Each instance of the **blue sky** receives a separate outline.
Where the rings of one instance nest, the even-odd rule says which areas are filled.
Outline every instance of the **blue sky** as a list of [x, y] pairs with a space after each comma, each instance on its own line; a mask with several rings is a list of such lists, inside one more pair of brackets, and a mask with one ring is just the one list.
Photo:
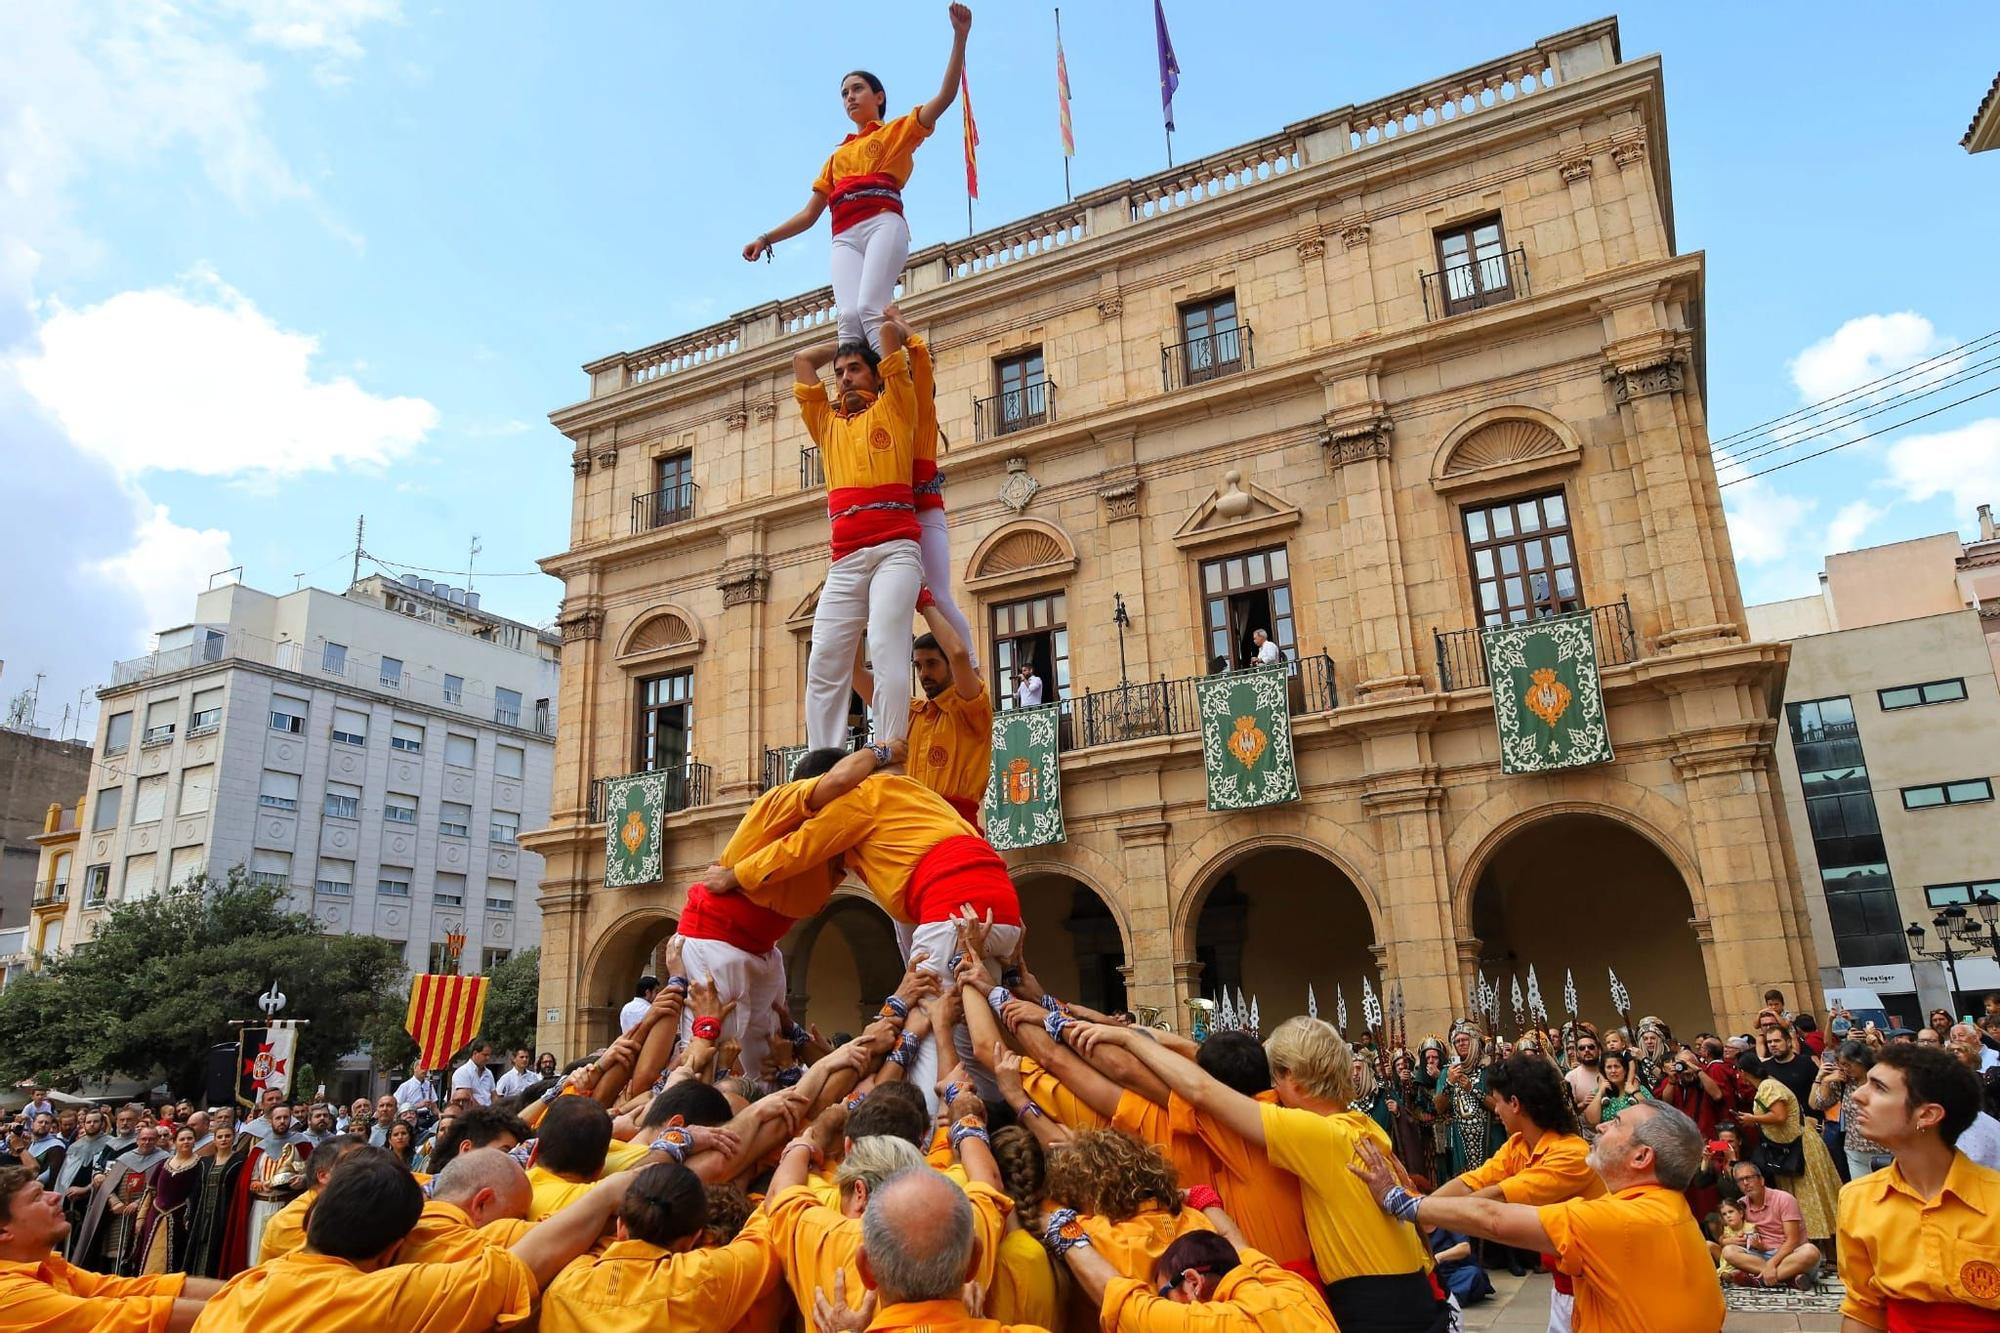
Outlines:
[[[849, 15], [824, 5], [426, 5], [395, 0], [185, 0], [181, 3], [0, 3], [0, 428], [11, 486], [0, 533], [0, 690], [10, 695], [45, 671], [39, 721], [60, 727], [63, 705], [188, 612], [210, 573], [240, 563], [258, 587], [344, 586], [356, 513], [368, 514], [368, 550], [398, 565], [462, 571], [472, 535], [483, 541], [476, 584], [492, 608], [538, 623], [553, 616], [561, 587], [525, 570], [566, 543], [570, 486], [566, 444], [544, 418], [582, 393], [581, 364], [825, 282], [825, 231], [782, 245], [774, 265], [741, 263], [742, 242], [791, 213], [843, 124], [834, 89], [848, 67], [873, 68], [901, 108], [934, 92], [949, 41], [943, 4], [892, 4]], [[1624, 53], [1664, 55], [1679, 243], [1708, 253], [1709, 408], [1717, 438], [1997, 328], [1991, 246], [2000, 217], [2000, 153], [1970, 158], [1956, 144], [2000, 61], [2000, 16], [1989, 6], [1925, 6], [1885, 26], [1879, 8], [1643, 5], [1621, 12]], [[1460, 8], [1445, 26], [1391, 8], [1170, 1], [1167, 11], [1182, 70], [1175, 155], [1186, 159], [1500, 55], [1607, 11], [1594, 3]], [[1754, 600], [1809, 593], [1823, 552], [1972, 525], [1973, 504], [2000, 499], [2000, 396], [1728, 491], [1746, 593]], [[1060, 202], [1050, 8], [987, 2], [976, 7], [969, 68], [981, 131], [981, 227]], [[1163, 168], [1149, 3], [1078, 0], [1062, 16], [1074, 99], [1078, 190]], [[921, 157], [908, 204], [917, 246], [964, 232], [956, 112]]]

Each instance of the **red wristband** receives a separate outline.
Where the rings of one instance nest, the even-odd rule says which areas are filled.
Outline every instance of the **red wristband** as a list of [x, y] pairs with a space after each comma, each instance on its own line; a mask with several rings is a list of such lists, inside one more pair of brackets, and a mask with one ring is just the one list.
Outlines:
[[1210, 1186], [1204, 1184], [1190, 1187], [1185, 1193], [1185, 1204], [1199, 1211], [1214, 1208], [1219, 1209], [1223, 1206], [1218, 1192]]
[[705, 1040], [716, 1040], [720, 1035], [720, 1019], [714, 1016], [699, 1016], [692, 1021], [691, 1030], [693, 1038]]

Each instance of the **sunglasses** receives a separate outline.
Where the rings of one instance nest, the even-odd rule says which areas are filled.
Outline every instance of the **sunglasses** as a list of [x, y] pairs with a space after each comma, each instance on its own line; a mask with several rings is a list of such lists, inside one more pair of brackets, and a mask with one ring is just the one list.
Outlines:
[[1163, 1299], [1170, 1299], [1172, 1293], [1181, 1283], [1190, 1272], [1203, 1276], [1208, 1276], [1213, 1271], [1211, 1266], [1193, 1266], [1183, 1269], [1180, 1275], [1173, 1279], [1161, 1284], [1158, 1295]]

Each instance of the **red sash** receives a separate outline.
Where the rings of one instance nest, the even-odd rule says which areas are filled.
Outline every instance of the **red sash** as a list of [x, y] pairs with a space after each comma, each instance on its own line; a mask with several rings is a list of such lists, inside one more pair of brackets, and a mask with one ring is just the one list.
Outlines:
[[912, 921], [920, 925], [946, 921], [966, 903], [980, 916], [991, 910], [994, 924], [1020, 926], [1021, 919], [1017, 892], [998, 853], [981, 836], [961, 835], [945, 839], [924, 856], [915, 868], [905, 900], [905, 909]]
[[700, 882], [689, 887], [686, 905], [678, 921], [678, 932], [686, 938], [722, 942], [754, 955], [766, 954], [796, 924], [794, 919], [750, 901], [740, 893], [714, 895]]
[[912, 487], [905, 483], [891, 483], [865, 487], [842, 486], [829, 490], [828, 507], [831, 524], [831, 555], [835, 561], [857, 550], [899, 539], [917, 540], [920, 533]]
[[833, 234], [837, 235], [865, 219], [886, 212], [903, 213], [900, 186], [894, 176], [886, 173], [872, 173], [864, 175], [843, 177], [835, 181], [829, 200]]
[[1886, 1304], [1887, 1333], [1992, 1333], [2000, 1328], [2000, 1312], [1956, 1303], [1891, 1299]]

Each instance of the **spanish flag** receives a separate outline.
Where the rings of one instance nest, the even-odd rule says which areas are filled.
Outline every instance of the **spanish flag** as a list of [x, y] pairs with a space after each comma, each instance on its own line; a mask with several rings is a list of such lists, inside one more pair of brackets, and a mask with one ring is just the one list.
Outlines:
[[979, 138], [969, 90], [969, 73], [961, 66], [961, 92], [964, 147], [968, 196], [975, 199], [979, 196], [976, 154]]
[[454, 1054], [474, 1038], [482, 1022], [489, 981], [488, 977], [439, 974], [422, 974], [413, 978], [405, 1026], [420, 1047], [421, 1066], [432, 1071], [444, 1068]]

